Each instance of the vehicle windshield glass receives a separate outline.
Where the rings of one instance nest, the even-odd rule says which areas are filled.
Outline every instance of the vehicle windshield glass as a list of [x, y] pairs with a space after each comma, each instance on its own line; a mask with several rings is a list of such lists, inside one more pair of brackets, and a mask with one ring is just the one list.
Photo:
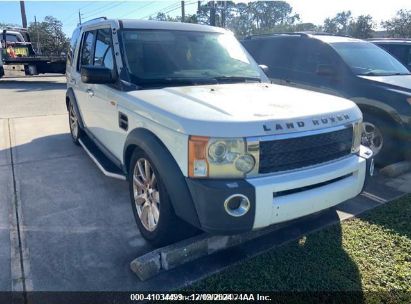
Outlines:
[[335, 43], [331, 43], [332, 46], [349, 66], [355, 74], [360, 75], [377, 76], [394, 75], [409, 74], [409, 71], [396, 59], [391, 55], [379, 47], [371, 43], [365, 42], [337, 42]]
[[218, 83], [222, 81], [240, 82], [249, 81], [260, 81], [261, 73], [258, 66], [248, 55], [233, 35], [212, 32], [177, 31], [169, 30], [130, 30], [122, 31], [123, 52], [131, 82], [138, 85], [162, 83], [180, 83], [194, 84], [197, 79], [203, 83]]
[[22, 42], [20, 38], [16, 35], [10, 34], [6, 34], [6, 41], [9, 42]]

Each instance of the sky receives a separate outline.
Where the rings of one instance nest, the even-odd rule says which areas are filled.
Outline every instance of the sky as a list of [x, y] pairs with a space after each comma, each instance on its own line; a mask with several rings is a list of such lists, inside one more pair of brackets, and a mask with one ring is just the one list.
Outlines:
[[[164, 12], [173, 16], [181, 15], [180, 5], [181, 1], [172, 1], [168, 0], [160, 1], [57, 1], [25, 1], [27, 18], [29, 23], [34, 21], [34, 16], [39, 21], [43, 20], [45, 16], [51, 15], [63, 22], [63, 30], [69, 36], [78, 23], [78, 12], [80, 11], [83, 21], [89, 19], [101, 16], [117, 18], [126, 18], [147, 19], [150, 15], [154, 15], [158, 12]], [[295, 13], [299, 14], [302, 22], [311, 22], [315, 24], [322, 24], [325, 18], [335, 16], [336, 13], [346, 10], [351, 10], [354, 16], [358, 16], [362, 14], [370, 14], [379, 27], [381, 20], [386, 20], [392, 18], [399, 9], [407, 9], [411, 10], [411, 0], [392, 0], [388, 1], [378, 0], [286, 0], [293, 8]], [[18, 1], [6, 1], [0, 0], [0, 22], [9, 23], [21, 24], [20, 6]], [[190, 14], [196, 12], [197, 1], [191, 0], [186, 0], [186, 14]]]

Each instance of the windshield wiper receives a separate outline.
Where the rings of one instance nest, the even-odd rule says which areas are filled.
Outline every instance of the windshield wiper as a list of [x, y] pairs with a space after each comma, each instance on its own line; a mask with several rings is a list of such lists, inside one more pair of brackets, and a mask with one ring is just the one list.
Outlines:
[[253, 77], [235, 76], [217, 76], [212, 78], [216, 79], [219, 83], [229, 83], [248, 82], [261, 82], [261, 78], [257, 77]]
[[154, 86], [177, 86], [194, 85], [213, 84], [217, 84], [217, 80], [210, 78], [175, 78], [171, 77], [169, 78], [164, 78], [142, 79], [138, 79], [138, 81], [136, 81], [136, 85], [137, 84], [144, 87], [149, 86], [149, 87]]

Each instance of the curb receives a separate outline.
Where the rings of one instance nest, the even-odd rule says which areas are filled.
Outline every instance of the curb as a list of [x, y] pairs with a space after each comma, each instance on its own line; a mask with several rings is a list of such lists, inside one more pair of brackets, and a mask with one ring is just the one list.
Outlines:
[[210, 255], [219, 251], [233, 247], [283, 228], [284, 224], [278, 224], [271, 227], [236, 235], [222, 236], [211, 235], [204, 233], [187, 239], [152, 251], [133, 260], [130, 264], [130, 268], [138, 277], [142, 281], [149, 279], [164, 271], [172, 269], [204, 256]]

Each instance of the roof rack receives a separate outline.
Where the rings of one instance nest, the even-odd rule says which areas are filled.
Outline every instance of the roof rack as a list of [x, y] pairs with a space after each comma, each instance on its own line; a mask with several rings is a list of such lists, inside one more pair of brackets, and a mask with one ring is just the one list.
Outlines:
[[369, 38], [366, 40], [371, 41], [411, 41], [411, 38], [391, 38], [385, 37], [383, 38]]
[[250, 39], [262, 37], [266, 37], [285, 36], [293, 36], [308, 37], [308, 34], [303, 32], [277, 32], [275, 33], [256, 34], [249, 35], [244, 38], [246, 39]]
[[105, 20], [107, 20], [107, 17], [103, 16], [95, 18], [94, 18], [86, 21], [80, 24], [77, 25], [84, 25], [98, 21]]
[[3, 29], [8, 30], [20, 32], [26, 32], [28, 31], [27, 28], [17, 27], [9, 26], [7, 26]]
[[247, 39], [251, 39], [261, 37], [266, 37], [285, 36], [296, 36], [305, 37], [316, 36], [329, 36], [346, 37], [350, 37], [352, 36], [345, 35], [328, 33], [324, 32], [306, 31], [301, 31], [297, 32], [282, 32], [274, 33], [260, 34], [250, 35], [244, 38]]

